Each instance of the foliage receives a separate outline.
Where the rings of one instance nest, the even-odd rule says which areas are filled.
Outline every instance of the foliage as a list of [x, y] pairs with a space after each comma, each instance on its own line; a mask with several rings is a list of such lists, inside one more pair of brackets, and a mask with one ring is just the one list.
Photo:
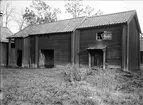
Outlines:
[[51, 7], [43, 1], [41, 0], [33, 0], [32, 3], [30, 10], [29, 8], [26, 8], [25, 11], [25, 15], [24, 13], [23, 18], [28, 22], [26, 23], [32, 24], [36, 24], [47, 23], [57, 21], [57, 14], [61, 13], [59, 12], [61, 11], [57, 8], [53, 8]]
[[95, 12], [94, 8], [93, 8], [88, 5], [84, 6], [82, 0], [67, 0], [65, 4], [65, 6], [66, 12], [71, 14], [74, 18], [82, 16], [90, 16], [99, 15], [103, 14], [103, 12], [99, 10], [98, 12]]
[[[141, 100], [143, 99], [143, 95], [139, 89], [143, 88], [143, 80], [140, 75], [130, 74], [128, 74], [133, 76], [127, 76], [126, 77], [127, 73], [122, 73], [116, 72], [116, 70], [115, 69], [111, 70], [110, 69], [106, 70], [102, 70], [102, 69], [96, 71], [88, 68], [71, 67], [73, 66], [68, 65], [68, 66], [59, 67], [51, 69], [2, 69], [1, 73], [2, 79], [3, 77], [2, 87], [2, 91], [4, 94], [3, 104], [6, 105], [11, 105], [9, 104], [18, 105], [72, 105], [142, 105]], [[71, 75], [72, 73], [72, 79], [66, 80], [67, 77], [64, 75]], [[126, 91], [127, 89], [132, 87], [133, 91]], [[121, 88], [125, 83], [128, 88]], [[136, 85], [140, 83], [140, 86]], [[74, 75], [78, 75], [77, 77]]]

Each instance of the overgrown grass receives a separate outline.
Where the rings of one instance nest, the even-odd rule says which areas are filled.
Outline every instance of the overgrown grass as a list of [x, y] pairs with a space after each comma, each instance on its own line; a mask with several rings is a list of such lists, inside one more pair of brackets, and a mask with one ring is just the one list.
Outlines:
[[73, 67], [68, 65], [68, 66], [63, 67], [59, 67], [51, 69], [2, 69], [1, 74], [2, 82], [1, 80], [2, 87], [1, 88], [3, 95], [2, 105], [141, 105], [143, 104], [142, 99], [143, 101], [143, 78], [137, 74], [131, 74], [122, 72], [118, 72], [121, 70], [110, 69], [104, 70], [100, 69], [96, 70], [92, 70], [88, 68], [83, 68]]

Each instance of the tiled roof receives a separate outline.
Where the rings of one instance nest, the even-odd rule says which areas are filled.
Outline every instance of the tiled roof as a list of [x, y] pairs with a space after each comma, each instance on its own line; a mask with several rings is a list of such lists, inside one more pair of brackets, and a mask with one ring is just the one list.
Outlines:
[[13, 33], [7, 28], [5, 27], [0, 27], [0, 42], [8, 42], [8, 41], [7, 37], [12, 36]]
[[135, 14], [137, 12], [134, 10], [130, 11], [116, 13], [104, 15], [91, 17], [87, 18], [78, 28], [82, 28], [93, 27], [101, 26], [108, 25], [116, 24], [125, 23], [129, 20], [131, 16]]
[[41, 34], [56, 33], [68, 32], [72, 32], [85, 18], [86, 17], [78, 17], [80, 18], [75, 18], [71, 19], [61, 20], [56, 22], [48, 23], [43, 24], [31, 25], [25, 28], [19, 32], [12, 36], [15, 37], [27, 37], [28, 35]]
[[136, 11], [134, 10], [130, 11], [122, 12], [110, 14], [98, 16], [88, 17], [89, 18], [82, 17], [69, 19], [57, 21], [58, 22], [47, 23], [43, 24], [31, 25], [25, 28], [14, 35], [11, 37], [27, 37], [29, 35], [41, 34], [56, 33], [67, 32], [71, 32], [75, 30], [73, 29], [78, 29], [92, 27], [102, 26], [106, 25], [119, 24], [128, 22], [129, 19], [134, 15], [135, 15]]

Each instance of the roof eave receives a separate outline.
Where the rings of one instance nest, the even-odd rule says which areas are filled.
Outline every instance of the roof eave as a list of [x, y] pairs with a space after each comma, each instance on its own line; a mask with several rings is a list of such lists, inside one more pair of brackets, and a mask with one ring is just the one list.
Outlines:
[[93, 28], [106, 26], [118, 25], [123, 24], [127, 24], [127, 22], [122, 22], [122, 23], [110, 24], [101, 25], [95, 26], [83, 27], [76, 28], [78, 29], [82, 29]]
[[[20, 38], [26, 38], [24, 37], [7, 37], [7, 39], [11, 39]], [[26, 35], [26, 37], [27, 37], [27, 36]]]
[[27, 36], [32, 36], [39, 35], [43, 35], [48, 34], [46, 35], [53, 34], [58, 34], [65, 33], [69, 33], [73, 32], [73, 30], [71, 31], [59, 32], [57, 32], [45, 33], [34, 34], [30, 34]]
[[137, 25], [140, 33], [142, 33], [139, 22], [137, 14], [136, 13], [135, 18], [137, 22]]

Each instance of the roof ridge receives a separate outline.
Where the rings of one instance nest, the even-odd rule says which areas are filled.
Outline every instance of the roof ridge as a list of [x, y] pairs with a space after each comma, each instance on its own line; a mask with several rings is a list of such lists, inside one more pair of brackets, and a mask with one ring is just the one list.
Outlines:
[[82, 21], [76, 26], [75, 27], [73, 30], [74, 32], [78, 27], [79, 26], [89, 17], [84, 17]]
[[88, 17], [89, 18], [99, 17], [112, 15], [125, 13], [130, 12], [136, 12], [136, 10], [128, 10], [130, 11], [125, 11], [112, 13], [100, 15]]
[[51, 22], [44, 23], [38, 24], [33, 24], [30, 26], [42, 25], [46, 24], [50, 24], [62, 21], [75, 19], [81, 18], [85, 18], [87, 16], [82, 16], [80, 17], [72, 18], [59, 20]]

